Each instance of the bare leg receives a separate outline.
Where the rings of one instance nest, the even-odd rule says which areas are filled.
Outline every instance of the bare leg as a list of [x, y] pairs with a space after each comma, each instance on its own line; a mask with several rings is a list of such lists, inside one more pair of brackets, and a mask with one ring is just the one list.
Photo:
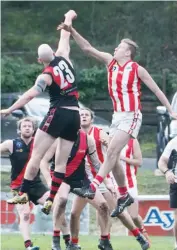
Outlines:
[[18, 204], [17, 203], [16, 208], [20, 218], [20, 221], [19, 228], [24, 240], [25, 249], [26, 248], [32, 246], [32, 243], [30, 237], [30, 208], [29, 203], [27, 203], [22, 205]]
[[39, 170], [40, 164], [40, 162], [44, 155], [47, 151], [48, 149], [53, 143], [55, 139], [56, 138], [54, 138], [48, 134], [39, 129], [38, 129], [35, 135], [34, 142], [34, 146], [33, 148], [31, 157], [29, 161], [25, 172], [24, 179], [31, 180], [33, 180], [37, 174]]
[[[128, 142], [130, 138], [130, 135], [123, 131], [119, 130], [115, 133], [115, 134], [110, 143], [108, 147], [107, 154], [105, 158], [104, 162], [98, 173], [98, 175], [102, 177], [104, 179], [109, 172], [115, 167], [116, 163], [121, 151]], [[125, 181], [125, 179], [122, 183], [123, 186], [126, 186]], [[116, 167], [119, 167], [120, 169], [120, 165]], [[124, 176], [124, 173], [121, 174]], [[96, 178], [95, 181], [97, 182]]]
[[[71, 213], [70, 228], [72, 240], [72, 243], [78, 244], [75, 242], [78, 241], [79, 232], [80, 226], [80, 216], [82, 212], [82, 211], [88, 202], [87, 199], [82, 198], [76, 195], [73, 201]], [[73, 240], [74, 239], [76, 240]]]
[[57, 146], [55, 156], [55, 170], [52, 177], [52, 181], [51, 185], [50, 194], [42, 209], [42, 210], [45, 214], [49, 214], [50, 210], [51, 210], [53, 201], [58, 190], [59, 190], [60, 186], [63, 181], [65, 177], [66, 169], [67, 162], [74, 142], [69, 141], [61, 138], [58, 138], [57, 141]]

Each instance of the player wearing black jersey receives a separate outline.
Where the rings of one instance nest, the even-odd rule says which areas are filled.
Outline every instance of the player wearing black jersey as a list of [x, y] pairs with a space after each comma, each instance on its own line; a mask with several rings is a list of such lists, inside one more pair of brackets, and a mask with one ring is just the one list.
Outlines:
[[[26, 117], [18, 122], [18, 130], [20, 135], [21, 136], [13, 140], [8, 140], [3, 142], [0, 146], [0, 153], [9, 153], [9, 157], [11, 162], [11, 181], [10, 185], [13, 195], [17, 194], [23, 181], [25, 170], [33, 149], [33, 144], [34, 140], [33, 136], [35, 128], [35, 124], [34, 120], [30, 117]], [[19, 228], [24, 239], [26, 249], [31, 250], [38, 250], [40, 247], [33, 247], [30, 238], [30, 206], [29, 202], [21, 205], [17, 203], [16, 208], [20, 218], [20, 224]], [[33, 202], [35, 205], [39, 204], [43, 205], [45, 201], [49, 194], [49, 190], [43, 183], [40, 178], [40, 171], [38, 171], [38, 174], [30, 184], [30, 189], [28, 194], [29, 196], [29, 201]], [[69, 230], [67, 226], [64, 217], [61, 224], [61, 229], [66, 246], [68, 245], [70, 239]], [[54, 231], [55, 235], [57, 235], [57, 231]], [[45, 173], [41, 172], [45, 175]]]
[[[18, 126], [18, 130], [20, 133], [20, 137], [13, 140], [7, 140], [0, 144], [0, 152], [5, 154], [5, 152], [9, 153], [9, 157], [11, 162], [11, 182], [10, 186], [13, 194], [17, 193], [22, 183], [26, 166], [28, 161], [30, 157], [33, 146], [33, 135], [35, 127], [35, 123], [32, 119], [27, 117], [19, 121]], [[19, 228], [24, 240], [25, 248], [29, 250], [38, 250], [40, 247], [33, 246], [30, 238], [30, 207], [29, 202], [23, 205], [17, 204], [16, 207], [20, 220]], [[38, 171], [37, 175], [31, 183], [31, 186], [29, 194], [29, 200], [36, 204], [44, 204], [45, 200], [48, 195], [48, 190], [41, 181]]]
[[[61, 31], [60, 39], [57, 50], [55, 54], [49, 45], [45, 44], [40, 45], [38, 49], [39, 62], [43, 63], [45, 68], [43, 72], [36, 80], [35, 85], [22, 95], [23, 96], [9, 108], [5, 110], [0, 111], [1, 115], [7, 116], [13, 111], [23, 106], [33, 98], [37, 96], [47, 88], [50, 96], [50, 107], [47, 114], [36, 133], [34, 143], [34, 147], [31, 158], [26, 169], [23, 182], [19, 194], [12, 199], [7, 201], [9, 203], [25, 203], [29, 200], [28, 195], [31, 183], [37, 174], [41, 160], [48, 149], [57, 137], [58, 141], [55, 160], [55, 170], [52, 181], [50, 194], [44, 206], [43, 211], [47, 213], [50, 211], [55, 196], [65, 176], [66, 168], [66, 164], [74, 142], [77, 137], [77, 133], [80, 127], [80, 119], [78, 107], [78, 95], [74, 70], [69, 58], [70, 48], [69, 43], [70, 33], [66, 31]], [[71, 10], [65, 14], [65, 24], [71, 24], [72, 20], [76, 17], [76, 13]]]

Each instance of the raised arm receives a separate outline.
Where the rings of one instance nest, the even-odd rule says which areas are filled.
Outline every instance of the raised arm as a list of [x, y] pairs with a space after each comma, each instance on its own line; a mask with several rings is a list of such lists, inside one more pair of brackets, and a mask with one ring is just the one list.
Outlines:
[[[58, 44], [58, 48], [55, 54], [57, 56], [61, 56], [65, 58], [66, 60], [71, 61], [69, 60], [70, 48], [70, 32], [66, 31], [67, 30], [62, 29], [60, 35], [60, 39]], [[65, 17], [64, 24], [69, 25], [73, 24], [72, 23], [72, 20], [76, 18], [77, 16], [76, 12], [72, 10], [68, 11], [65, 15]]]
[[140, 66], [138, 68], [138, 75], [142, 81], [143, 82], [144, 82], [149, 89], [155, 94], [162, 104], [166, 107], [169, 112], [170, 115], [175, 119], [177, 119], [177, 114], [173, 112], [172, 108], [168, 100], [164, 94], [160, 89], [158, 86], [147, 71], [147, 70]]
[[8, 140], [4, 141], [4, 142], [0, 144], [0, 154], [5, 153], [7, 153], [12, 154], [13, 152], [13, 141], [11, 140]]
[[70, 25], [67, 25], [63, 23], [59, 25], [57, 29], [59, 30], [64, 29], [71, 32], [71, 34], [74, 39], [83, 52], [89, 56], [93, 57], [102, 62], [106, 64], [107, 65], [112, 61], [113, 57], [112, 55], [108, 53], [102, 52], [96, 49], [84, 38]]
[[48, 186], [50, 187], [51, 183], [51, 179], [49, 167], [49, 164], [54, 155], [56, 151], [57, 144], [57, 140], [55, 140], [55, 141], [52, 145], [48, 150], [44, 156], [40, 163], [40, 169], [46, 181]]
[[44, 74], [40, 74], [42, 75], [39, 75], [35, 82], [35, 85], [23, 94], [12, 106], [7, 109], [3, 110], [0, 111], [0, 114], [4, 116], [6, 116], [12, 113], [13, 111], [22, 107], [35, 97], [41, 94], [45, 90], [46, 86], [51, 84], [52, 83], [52, 79], [50, 75]]

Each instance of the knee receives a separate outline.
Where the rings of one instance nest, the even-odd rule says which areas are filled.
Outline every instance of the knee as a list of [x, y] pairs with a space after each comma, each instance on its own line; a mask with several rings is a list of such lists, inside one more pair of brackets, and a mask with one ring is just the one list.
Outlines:
[[75, 211], [72, 211], [71, 214], [71, 220], [76, 220], [80, 218], [80, 213]]
[[60, 197], [59, 200], [59, 208], [61, 209], [65, 209], [67, 203], [67, 199], [64, 197]]
[[99, 211], [101, 214], [107, 216], [105, 215], [109, 214], [109, 208], [107, 203], [106, 202], [102, 202], [99, 207]]
[[25, 213], [21, 215], [20, 218], [22, 220], [26, 222], [30, 220], [30, 213]]

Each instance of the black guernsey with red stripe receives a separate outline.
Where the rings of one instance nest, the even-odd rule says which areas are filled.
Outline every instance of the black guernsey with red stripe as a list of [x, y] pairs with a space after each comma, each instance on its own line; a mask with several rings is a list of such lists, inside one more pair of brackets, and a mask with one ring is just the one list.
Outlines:
[[[20, 138], [17, 138], [13, 140], [13, 153], [9, 156], [11, 163], [12, 168], [11, 169], [11, 182], [10, 186], [12, 189], [16, 189], [20, 187], [22, 183], [23, 180], [26, 167], [31, 155], [33, 147], [33, 143], [34, 139], [32, 137], [32, 139], [28, 145]], [[39, 172], [38, 175], [35, 177], [34, 182], [39, 180]]]
[[52, 109], [52, 107], [71, 106], [78, 106], [78, 98], [79, 96], [76, 83], [76, 77], [75, 72], [71, 65], [70, 64], [65, 58], [61, 57], [55, 57], [45, 69], [44, 68], [43, 74], [49, 74], [52, 78], [52, 84], [49, 86], [47, 88], [50, 98], [50, 105]]
[[[68, 184], [69, 180], [74, 181], [84, 180], [87, 174], [86, 175], [85, 166], [85, 157], [87, 154], [88, 153], [87, 136], [85, 132], [80, 130], [78, 134], [78, 137], [73, 146], [67, 163], [65, 179], [67, 182]], [[54, 162], [54, 157], [51, 166], [51, 172], [53, 172], [55, 167]]]

